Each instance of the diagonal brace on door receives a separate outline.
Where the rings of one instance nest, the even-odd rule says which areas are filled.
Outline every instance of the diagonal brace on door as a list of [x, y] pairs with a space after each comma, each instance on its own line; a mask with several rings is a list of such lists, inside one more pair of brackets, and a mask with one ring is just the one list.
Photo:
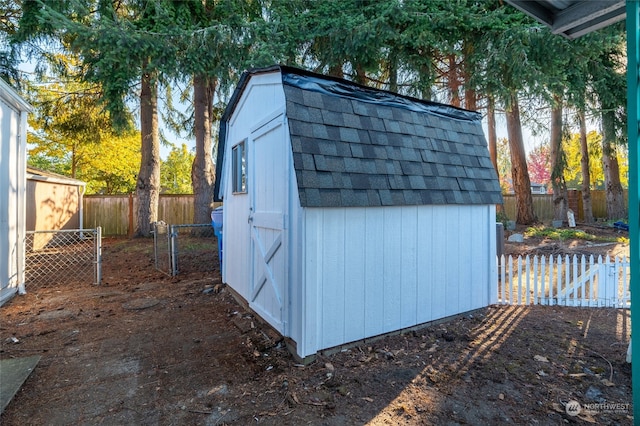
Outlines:
[[261, 262], [261, 272], [262, 272], [258, 281], [258, 286], [252, 291], [251, 302], [254, 302], [266, 282], [270, 284], [278, 301], [279, 305], [282, 305], [282, 299], [275, 282], [272, 270], [269, 264], [275, 254], [282, 244], [282, 236], [280, 233], [271, 245], [268, 251], [265, 250], [255, 226], [252, 226], [253, 239], [259, 249], [262, 261]]

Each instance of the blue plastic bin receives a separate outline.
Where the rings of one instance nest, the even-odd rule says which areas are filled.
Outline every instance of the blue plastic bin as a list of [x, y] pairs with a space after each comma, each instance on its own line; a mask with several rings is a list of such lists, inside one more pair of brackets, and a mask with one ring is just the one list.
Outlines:
[[223, 207], [221, 206], [211, 211], [212, 225], [213, 229], [218, 242], [219, 261], [220, 265], [220, 271], [222, 270], [223, 248], [222, 242], [223, 222]]
[[618, 221], [613, 223], [614, 228], [618, 230], [629, 231], [629, 225], [621, 221]]

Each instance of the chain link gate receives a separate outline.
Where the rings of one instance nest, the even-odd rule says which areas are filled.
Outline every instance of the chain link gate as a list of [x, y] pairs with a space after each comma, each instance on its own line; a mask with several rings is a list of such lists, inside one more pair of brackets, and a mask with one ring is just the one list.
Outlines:
[[31, 290], [63, 284], [69, 284], [90, 282], [96, 285], [100, 284], [102, 276], [102, 231], [100, 226], [95, 229], [85, 229], [42, 231], [27, 231], [25, 237], [25, 286]]
[[213, 271], [218, 264], [218, 256], [217, 245], [211, 224], [194, 224], [168, 225], [163, 222], [157, 222], [153, 225], [155, 268], [168, 275], [175, 276], [181, 273]]
[[158, 222], [154, 222], [152, 231], [154, 240], [154, 263], [156, 270], [160, 271], [168, 275], [172, 275], [172, 261], [171, 236], [169, 232], [169, 227], [163, 220]]

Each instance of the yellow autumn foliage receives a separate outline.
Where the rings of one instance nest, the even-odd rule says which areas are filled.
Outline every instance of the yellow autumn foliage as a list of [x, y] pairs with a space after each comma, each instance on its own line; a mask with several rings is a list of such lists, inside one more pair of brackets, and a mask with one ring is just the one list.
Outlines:
[[[581, 157], [582, 158], [579, 135], [578, 133], [573, 133], [570, 138], [563, 141], [563, 146], [566, 157], [565, 178], [568, 188], [579, 189], [582, 184]], [[604, 175], [602, 163], [602, 137], [597, 131], [590, 131], [587, 135], [587, 142], [589, 155], [590, 185], [591, 189], [604, 189]], [[628, 157], [626, 147], [617, 146], [616, 149], [618, 161], [620, 169], [620, 180], [624, 188], [628, 187]]]

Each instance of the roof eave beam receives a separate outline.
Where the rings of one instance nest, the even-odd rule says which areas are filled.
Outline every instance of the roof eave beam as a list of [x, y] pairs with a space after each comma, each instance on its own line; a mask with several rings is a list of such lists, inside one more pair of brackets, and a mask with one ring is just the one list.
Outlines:
[[625, 19], [625, 15], [617, 15], [601, 21], [599, 21], [596, 23], [586, 24], [582, 26], [574, 28], [562, 34], [571, 39], [575, 39], [589, 33], [605, 27], [614, 23]]
[[616, 1], [584, 1], [557, 13], [551, 25], [552, 32], [555, 34], [565, 34], [570, 38], [576, 38], [589, 32], [604, 27], [613, 23], [624, 19], [626, 15], [625, 10], [625, 0], [618, 0]]

